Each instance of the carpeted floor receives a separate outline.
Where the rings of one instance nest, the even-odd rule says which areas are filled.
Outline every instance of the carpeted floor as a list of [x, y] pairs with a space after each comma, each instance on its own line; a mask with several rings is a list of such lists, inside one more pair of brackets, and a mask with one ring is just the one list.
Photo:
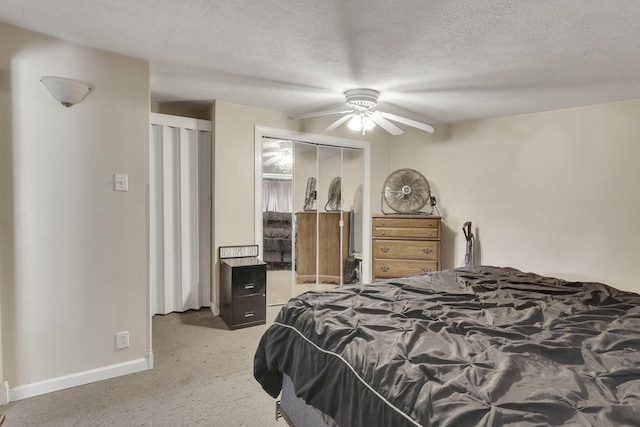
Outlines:
[[[295, 279], [290, 270], [271, 270], [267, 272], [267, 305], [281, 305], [286, 303], [292, 296], [292, 284]], [[306, 283], [304, 284], [296, 284], [293, 291], [297, 295], [308, 291], [319, 290], [329, 290], [337, 287], [337, 284], [327, 284], [323, 283], [319, 284], [311, 283]]]
[[267, 304], [270, 305], [285, 304], [292, 296], [292, 284], [294, 279], [291, 270], [267, 270]]
[[[234, 426], [286, 427], [284, 420], [275, 421], [275, 401], [263, 391], [252, 375], [253, 357], [258, 341], [267, 326], [259, 326], [232, 331], [228, 330], [220, 318], [214, 318], [208, 308], [200, 310], [153, 317], [154, 369], [10, 403], [0, 408], [7, 418], [3, 427], [52, 426]], [[272, 322], [279, 310], [279, 306], [267, 307], [267, 325]]]

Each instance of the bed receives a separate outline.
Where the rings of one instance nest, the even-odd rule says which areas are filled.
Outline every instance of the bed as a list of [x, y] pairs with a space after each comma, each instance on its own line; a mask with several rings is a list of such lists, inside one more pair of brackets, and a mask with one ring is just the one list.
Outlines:
[[263, 213], [263, 260], [266, 262], [269, 269], [291, 269], [292, 233], [292, 213], [267, 211]]
[[570, 282], [507, 268], [482, 266], [449, 270], [370, 284], [344, 286], [331, 291], [305, 293], [286, 304], [261, 339], [254, 358], [254, 375], [265, 391], [275, 398], [281, 393], [283, 380], [290, 383], [288, 395], [294, 394], [306, 405], [322, 415], [325, 423], [343, 426], [448, 426], [640, 425], [640, 295], [615, 289], [600, 283]]

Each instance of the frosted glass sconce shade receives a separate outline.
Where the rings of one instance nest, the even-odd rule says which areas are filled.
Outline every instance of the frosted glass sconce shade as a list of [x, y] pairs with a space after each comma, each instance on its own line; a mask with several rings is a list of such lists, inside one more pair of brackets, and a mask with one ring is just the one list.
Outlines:
[[56, 100], [66, 107], [69, 107], [82, 101], [92, 89], [90, 86], [82, 82], [71, 79], [53, 76], [43, 76], [40, 80]]

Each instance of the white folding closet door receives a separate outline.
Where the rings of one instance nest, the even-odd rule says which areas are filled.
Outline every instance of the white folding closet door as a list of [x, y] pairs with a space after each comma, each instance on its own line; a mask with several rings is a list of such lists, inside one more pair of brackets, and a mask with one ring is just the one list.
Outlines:
[[212, 185], [211, 180], [212, 148], [211, 131], [198, 130], [197, 144], [198, 180], [198, 240], [199, 280], [200, 302], [201, 306], [210, 306], [211, 300], [211, 276], [212, 266], [211, 245]]
[[210, 205], [211, 149], [210, 122], [156, 114], [152, 113], [150, 147], [150, 263], [151, 297], [152, 313], [165, 314], [175, 311], [181, 312], [190, 309], [199, 309], [210, 304], [210, 273], [211, 269], [210, 244]]

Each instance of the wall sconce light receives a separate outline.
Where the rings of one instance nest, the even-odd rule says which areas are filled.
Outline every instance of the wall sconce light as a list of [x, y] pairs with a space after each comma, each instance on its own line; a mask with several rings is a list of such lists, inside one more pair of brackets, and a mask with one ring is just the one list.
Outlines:
[[69, 107], [78, 103], [85, 99], [85, 98], [92, 89], [90, 86], [82, 82], [71, 79], [53, 76], [43, 76], [40, 80], [56, 100], [66, 107]]

